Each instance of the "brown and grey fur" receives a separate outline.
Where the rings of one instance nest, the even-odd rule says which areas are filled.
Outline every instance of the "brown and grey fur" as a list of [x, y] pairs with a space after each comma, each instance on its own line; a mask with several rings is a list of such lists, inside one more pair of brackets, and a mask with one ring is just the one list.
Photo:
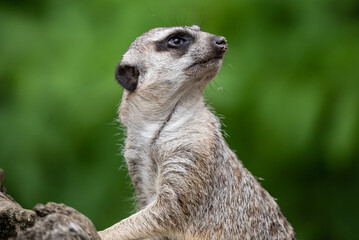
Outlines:
[[[116, 71], [116, 78], [125, 89], [119, 112], [120, 119], [127, 129], [127, 136], [125, 148], [125, 156], [137, 196], [139, 211], [126, 219], [99, 233], [102, 239], [119, 239], [123, 240], [138, 239], [207, 240], [256, 239], [295, 239], [293, 229], [282, 214], [276, 202], [243, 165], [229, 148], [222, 135], [220, 121], [206, 106], [202, 94], [206, 85], [219, 71], [227, 45], [225, 38], [206, 33], [196, 26], [184, 27], [155, 28], [137, 38], [124, 55]], [[185, 41], [180, 47], [171, 47], [170, 42], [177, 37]]]

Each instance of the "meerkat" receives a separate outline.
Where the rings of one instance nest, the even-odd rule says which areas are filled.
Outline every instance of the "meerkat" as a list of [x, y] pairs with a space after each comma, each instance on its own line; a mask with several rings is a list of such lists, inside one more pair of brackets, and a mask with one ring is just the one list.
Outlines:
[[133, 240], [137, 239], [186, 240], [295, 239], [294, 231], [281, 212], [276, 202], [249, 171], [245, 168], [227, 144], [222, 135], [220, 121], [207, 107], [203, 97], [204, 88], [217, 74], [222, 64], [222, 60], [227, 48], [227, 40], [223, 37], [204, 32], [197, 25], [177, 27], [155, 28], [138, 37], [131, 45], [124, 55], [116, 70], [115, 77], [124, 89], [122, 100], [119, 111], [119, 118], [127, 130], [124, 154], [137, 198], [138, 212], [99, 233], [102, 239], [110, 239]]

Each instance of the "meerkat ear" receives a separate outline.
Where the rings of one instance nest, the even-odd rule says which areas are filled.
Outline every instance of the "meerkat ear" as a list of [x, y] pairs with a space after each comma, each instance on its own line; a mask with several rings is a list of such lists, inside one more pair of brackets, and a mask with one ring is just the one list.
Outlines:
[[133, 91], [136, 89], [138, 81], [139, 75], [139, 71], [137, 67], [136, 66], [124, 65], [120, 63], [118, 65], [116, 69], [115, 76], [116, 80], [122, 85], [122, 87], [129, 91]]

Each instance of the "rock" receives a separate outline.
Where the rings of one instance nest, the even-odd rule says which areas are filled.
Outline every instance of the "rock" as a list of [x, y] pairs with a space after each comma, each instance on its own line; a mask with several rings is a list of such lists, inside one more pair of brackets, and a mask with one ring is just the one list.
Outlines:
[[4, 173], [2, 169], [0, 169], [0, 239], [23, 240], [46, 240], [76, 240], [101, 240], [92, 222], [85, 216], [74, 209], [63, 204], [59, 204], [50, 202], [45, 205], [41, 204], [36, 205], [33, 210], [24, 209], [10, 196], [6, 192], [4, 185]]

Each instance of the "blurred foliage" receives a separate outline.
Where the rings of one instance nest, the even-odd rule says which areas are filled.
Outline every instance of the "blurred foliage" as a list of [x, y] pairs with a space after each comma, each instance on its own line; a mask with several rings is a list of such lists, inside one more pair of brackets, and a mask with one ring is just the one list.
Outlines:
[[201, 24], [205, 31], [226, 36], [229, 43], [229, 50], [220, 73], [207, 89], [205, 93], [209, 103], [223, 119], [229, 144], [252, 173], [265, 179], [262, 183], [277, 200], [282, 210], [295, 229], [298, 239], [352, 239], [359, 235], [358, 225], [359, 169], [359, 1], [316, 0], [289, 1], [283, 0], [171, 1], [129, 1], [107, 0], [102, 1], [38, 0], [9, 1], [0, 2], [0, 167], [5, 170], [8, 190], [24, 207], [31, 208], [37, 203], [50, 201], [63, 202], [77, 209], [92, 219], [98, 229], [102, 229], [131, 214], [133, 210], [132, 189], [120, 149], [123, 142], [123, 132], [115, 121], [122, 90], [114, 80], [114, 69], [121, 56], [136, 37], [150, 28], [161, 26]]

